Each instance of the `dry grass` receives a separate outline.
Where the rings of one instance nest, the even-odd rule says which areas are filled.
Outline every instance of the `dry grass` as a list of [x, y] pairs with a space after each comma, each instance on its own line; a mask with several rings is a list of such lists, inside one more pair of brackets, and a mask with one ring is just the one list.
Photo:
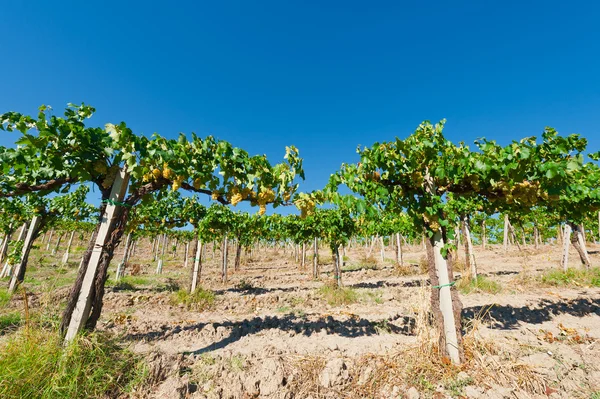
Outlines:
[[546, 386], [542, 377], [533, 371], [531, 367], [519, 361], [518, 349], [513, 352], [501, 349], [496, 342], [485, 338], [479, 333], [482, 326], [483, 315], [471, 321], [466, 327], [467, 333], [464, 337], [465, 361], [461, 366], [455, 366], [440, 351], [438, 345], [438, 332], [430, 323], [429, 300], [429, 291], [424, 287], [419, 289], [419, 300], [415, 302], [413, 310], [416, 321], [415, 329], [416, 339], [413, 345], [390, 355], [365, 355], [356, 359], [346, 361], [349, 369], [349, 380], [333, 389], [321, 386], [319, 378], [327, 362], [327, 358], [322, 356], [294, 357], [288, 359], [289, 373], [293, 375], [289, 388], [300, 397], [312, 396], [316, 398], [333, 397], [346, 398], [385, 397], [394, 393], [394, 386], [401, 393], [412, 387], [429, 397], [437, 391], [442, 391], [454, 397], [464, 395], [463, 388], [468, 385], [488, 388], [494, 385], [516, 388], [515, 393], [545, 394]]

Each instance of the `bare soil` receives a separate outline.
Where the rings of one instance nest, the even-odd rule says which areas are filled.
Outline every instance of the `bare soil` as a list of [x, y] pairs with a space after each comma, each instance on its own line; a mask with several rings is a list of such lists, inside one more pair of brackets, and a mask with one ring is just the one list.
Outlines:
[[[338, 306], [327, 303], [322, 287], [331, 281], [333, 267], [327, 250], [321, 249], [320, 279], [313, 280], [311, 269], [312, 252], [307, 252], [307, 269], [301, 270], [290, 249], [262, 249], [253, 257], [245, 256], [240, 271], [234, 272], [231, 258], [229, 282], [220, 283], [219, 250], [213, 257], [209, 249], [200, 285], [215, 292], [217, 298], [210, 309], [199, 311], [172, 302], [174, 288], [188, 288], [191, 270], [183, 270], [182, 250], [175, 259], [167, 257], [162, 276], [153, 275], [156, 266], [145, 253], [132, 261], [142, 265], [140, 278], [147, 279], [144, 284], [108, 289], [99, 329], [117, 334], [135, 351], [148, 357], [156, 385], [133, 396], [153, 398], [444, 398], [600, 398], [600, 288], [575, 282], [554, 286], [541, 282], [539, 276], [558, 265], [559, 247], [548, 246], [503, 252], [501, 247], [494, 246], [485, 250], [475, 249], [479, 272], [500, 285], [499, 293], [475, 292], [462, 296], [468, 361], [461, 368], [453, 366], [435, 352], [435, 333], [426, 314], [431, 288], [419, 265], [424, 255], [422, 247], [405, 248], [404, 258], [407, 265], [401, 273], [395, 268], [392, 251], [388, 249], [385, 260], [366, 261], [363, 247], [348, 250], [346, 269], [358, 269], [343, 272], [343, 283], [355, 296], [355, 302]], [[589, 245], [593, 264], [600, 264], [599, 248]], [[571, 267], [582, 267], [574, 249], [571, 254]], [[66, 294], [57, 289], [51, 294], [59, 297]]]

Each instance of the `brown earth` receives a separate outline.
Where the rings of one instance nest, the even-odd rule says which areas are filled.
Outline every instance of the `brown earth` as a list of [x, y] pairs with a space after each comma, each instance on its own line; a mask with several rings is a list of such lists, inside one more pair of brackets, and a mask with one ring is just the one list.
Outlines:
[[[141, 265], [141, 275], [125, 277], [129, 285], [108, 288], [99, 329], [119, 336], [123, 343], [148, 358], [155, 385], [132, 396], [142, 398], [544, 398], [600, 398], [600, 288], [571, 280], [558, 287], [541, 281], [539, 276], [558, 266], [558, 247], [511, 249], [505, 254], [500, 247], [475, 250], [480, 273], [497, 284], [494, 294], [483, 288], [462, 296], [467, 362], [459, 369], [436, 353], [436, 337], [427, 308], [431, 289], [420, 265], [425, 251], [420, 246], [407, 248], [404, 257], [407, 267], [396, 269], [390, 248], [384, 260], [365, 259], [365, 248], [349, 249], [343, 279], [351, 304], [329, 304], [326, 297], [332, 290], [322, 289], [331, 282], [333, 268], [327, 249], [321, 248], [321, 273], [318, 281], [312, 278], [309, 250], [306, 270], [300, 270], [290, 250], [262, 249], [253, 257], [245, 256], [240, 272], [231, 267], [228, 284], [220, 283], [219, 254], [208, 251], [201, 284], [216, 293], [213, 305], [202, 312], [173, 302], [174, 290], [188, 287], [191, 271], [183, 269], [182, 254], [166, 258], [163, 275], [158, 276], [148, 254], [141, 254], [131, 261]], [[64, 277], [46, 273], [40, 262], [28, 275], [31, 280], [51, 281], [53, 288], [42, 293], [31, 287], [30, 303], [32, 307], [58, 303], [68, 292], [68, 277], [75, 272], [74, 264]], [[592, 263], [600, 264], [598, 248], [590, 244]], [[571, 251], [571, 266], [581, 268], [575, 250]]]

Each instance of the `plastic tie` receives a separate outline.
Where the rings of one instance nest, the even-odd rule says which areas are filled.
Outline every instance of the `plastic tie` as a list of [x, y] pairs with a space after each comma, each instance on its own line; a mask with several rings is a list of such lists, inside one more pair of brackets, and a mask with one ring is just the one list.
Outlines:
[[132, 206], [132, 205], [122, 202], [117, 201], [110, 199], [106, 199], [101, 201], [103, 202], [101, 203], [107, 203], [111, 205], [118, 206], [128, 207], [131, 208]]
[[431, 287], [434, 288], [441, 289], [441, 288], [449, 286], [448, 287], [454, 286], [456, 283], [454, 280], [453, 282], [449, 282], [451, 283], [441, 285], [433, 286]]

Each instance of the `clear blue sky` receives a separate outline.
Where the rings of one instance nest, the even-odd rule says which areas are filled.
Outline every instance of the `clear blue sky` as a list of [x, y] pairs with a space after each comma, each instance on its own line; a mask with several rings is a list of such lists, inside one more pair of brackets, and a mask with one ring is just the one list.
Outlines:
[[[510, 1], [387, 2], [323, 1], [204, 1], [136, 2], [127, 0], [94, 2], [8, 0], [2, 4], [0, 30], [0, 112], [11, 110], [34, 114], [40, 104], [51, 104], [58, 113], [68, 102], [92, 104], [99, 111], [90, 122], [98, 125], [125, 120], [136, 132], [174, 137], [179, 131], [218, 136], [253, 153], [266, 153], [274, 163], [282, 157], [285, 145], [295, 144], [304, 158], [307, 180], [300, 188], [307, 191], [322, 187], [342, 162], [356, 161], [355, 146], [407, 136], [423, 120], [448, 119], [446, 134], [453, 140], [470, 142], [482, 136], [504, 142], [540, 133], [547, 124], [564, 133], [581, 133], [590, 140], [590, 148], [600, 150], [600, 134], [597, 121], [600, 114], [600, 2]], [[0, 144], [9, 145], [10, 137], [3, 133]]]

